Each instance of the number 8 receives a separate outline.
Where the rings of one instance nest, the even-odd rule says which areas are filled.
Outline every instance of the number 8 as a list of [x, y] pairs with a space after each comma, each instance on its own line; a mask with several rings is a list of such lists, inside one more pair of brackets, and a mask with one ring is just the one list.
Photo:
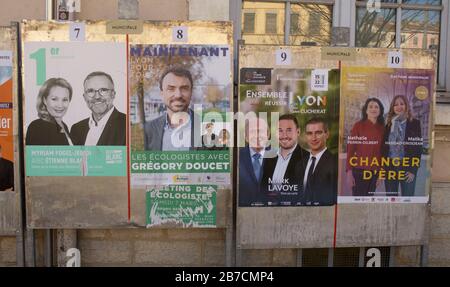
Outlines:
[[183, 30], [177, 30], [177, 37], [176, 35], [177, 39], [183, 39]]

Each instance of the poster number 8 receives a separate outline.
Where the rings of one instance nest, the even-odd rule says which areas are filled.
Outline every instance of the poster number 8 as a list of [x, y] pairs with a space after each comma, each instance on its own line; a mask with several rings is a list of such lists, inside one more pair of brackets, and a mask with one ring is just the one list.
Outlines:
[[390, 51], [388, 55], [388, 67], [393, 68], [401, 68], [403, 65], [403, 61], [402, 52], [398, 51]]
[[188, 40], [188, 32], [187, 27], [183, 26], [176, 26], [178, 27], [173, 27], [172, 32], [172, 41], [175, 42], [187, 42]]
[[291, 52], [289, 49], [278, 49], [276, 52], [276, 65], [291, 65], [292, 61]]

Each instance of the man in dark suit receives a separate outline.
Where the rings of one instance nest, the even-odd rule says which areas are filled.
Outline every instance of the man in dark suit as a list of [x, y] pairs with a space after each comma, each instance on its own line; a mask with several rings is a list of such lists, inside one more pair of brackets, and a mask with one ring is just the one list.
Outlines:
[[305, 133], [307, 142], [310, 149], [310, 153], [305, 159], [303, 166], [305, 166], [305, 170], [303, 180], [305, 191], [304, 199], [306, 205], [313, 206], [327, 206], [334, 205], [337, 200], [337, 172], [338, 164], [337, 157], [328, 150], [326, 144], [329, 134], [327, 123], [322, 118], [313, 118], [306, 123]]
[[166, 110], [163, 115], [149, 122], [145, 123], [144, 130], [144, 142], [145, 150], [158, 151], [183, 151], [192, 150], [196, 147], [201, 147], [201, 136], [195, 139], [194, 130], [200, 132], [200, 128], [201, 121], [195, 121], [194, 112], [189, 108], [192, 96], [193, 84], [193, 79], [191, 74], [188, 70], [178, 67], [167, 69], [162, 75], [159, 84], [160, 86], [161, 96], [166, 107]]
[[284, 114], [279, 119], [279, 126], [278, 131], [279, 147], [278, 156], [267, 160], [263, 174], [262, 187], [265, 191], [267, 196], [268, 205], [280, 205], [289, 206], [302, 205], [303, 200], [302, 197], [302, 181], [304, 168], [302, 167], [304, 157], [309, 153], [298, 145], [298, 138], [300, 134], [300, 130], [297, 118], [293, 115], [289, 114]]
[[246, 147], [240, 148], [239, 155], [239, 207], [262, 206], [266, 205], [266, 200], [265, 195], [261, 188], [263, 170], [267, 160], [267, 156], [265, 147], [268, 141], [269, 135], [269, 129], [265, 120], [257, 118], [246, 120], [245, 129], [245, 135]]
[[0, 191], [9, 191], [14, 189], [14, 174], [13, 163], [10, 161], [2, 157], [2, 148], [0, 144]]
[[113, 103], [116, 93], [114, 89], [114, 82], [109, 74], [102, 72], [93, 72], [88, 75], [84, 82], [84, 98], [88, 107], [92, 112], [91, 116], [73, 125], [71, 129], [70, 135], [74, 145], [80, 145], [93, 146], [97, 145], [108, 146], [126, 146], [126, 115], [120, 112], [114, 107]]

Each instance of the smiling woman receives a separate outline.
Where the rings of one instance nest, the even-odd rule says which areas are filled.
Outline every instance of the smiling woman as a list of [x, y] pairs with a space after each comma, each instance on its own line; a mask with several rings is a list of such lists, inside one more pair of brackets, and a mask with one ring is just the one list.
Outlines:
[[66, 113], [72, 98], [72, 87], [65, 79], [59, 78], [50, 78], [44, 83], [39, 92], [36, 106], [39, 118], [31, 123], [28, 127], [26, 137], [26, 145], [72, 145], [72, 141], [70, 137], [67, 125], [63, 122], [63, 118]]

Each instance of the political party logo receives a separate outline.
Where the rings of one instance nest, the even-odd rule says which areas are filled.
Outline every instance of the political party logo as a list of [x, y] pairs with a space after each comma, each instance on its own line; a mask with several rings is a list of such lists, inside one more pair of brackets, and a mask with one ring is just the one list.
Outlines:
[[189, 177], [187, 176], [178, 175], [174, 175], [172, 178], [172, 180], [174, 183], [187, 182], [189, 181]]
[[328, 75], [329, 71], [325, 69], [316, 69], [312, 71], [311, 76], [311, 90], [314, 91], [328, 91]]
[[242, 68], [241, 71], [241, 84], [247, 84], [266, 85], [270, 85], [271, 83], [271, 79], [272, 69], [264, 68]]

